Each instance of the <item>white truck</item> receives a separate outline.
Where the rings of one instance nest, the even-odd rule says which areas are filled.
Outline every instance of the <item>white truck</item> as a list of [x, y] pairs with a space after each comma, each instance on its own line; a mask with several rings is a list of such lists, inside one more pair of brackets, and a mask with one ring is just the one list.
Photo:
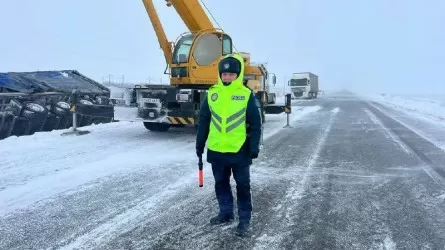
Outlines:
[[299, 98], [309, 98], [307, 99], [317, 98], [319, 90], [318, 77], [318, 76], [310, 72], [302, 72], [300, 73], [293, 73], [291, 78], [288, 83], [290, 87], [292, 94], [292, 99]]

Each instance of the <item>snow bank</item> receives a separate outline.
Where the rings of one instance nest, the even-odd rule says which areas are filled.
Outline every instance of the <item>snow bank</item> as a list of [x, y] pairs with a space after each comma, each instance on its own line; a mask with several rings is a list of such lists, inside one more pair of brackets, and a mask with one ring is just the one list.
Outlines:
[[445, 97], [437, 97], [439, 96], [431, 97], [418, 97], [398, 95], [373, 94], [365, 96], [366, 99], [384, 104], [390, 106], [394, 108], [416, 113], [427, 116], [437, 121], [445, 121]]

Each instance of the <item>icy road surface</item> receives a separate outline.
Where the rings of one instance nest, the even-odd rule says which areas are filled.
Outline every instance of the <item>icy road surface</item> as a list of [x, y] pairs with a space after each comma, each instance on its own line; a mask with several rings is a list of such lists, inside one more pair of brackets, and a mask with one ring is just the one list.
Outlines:
[[374, 99], [365, 100], [348, 94], [337, 94], [314, 100], [296, 100], [294, 104], [290, 128], [283, 128], [286, 120], [284, 115], [268, 116], [265, 131], [265, 147], [251, 169], [254, 212], [252, 223], [252, 231], [248, 237], [240, 238], [231, 233], [236, 223], [219, 226], [209, 226], [208, 221], [217, 211], [210, 165], [205, 164], [205, 184], [203, 188], [197, 187], [197, 161], [194, 149], [195, 136], [193, 129], [175, 129], [163, 134], [147, 132], [140, 123], [115, 123], [86, 127], [93, 133], [79, 137], [61, 137], [59, 131], [18, 138], [11, 137], [0, 141], [0, 249], [268, 249], [445, 249], [445, 153], [443, 147], [445, 140], [445, 127], [443, 123], [378, 102]]

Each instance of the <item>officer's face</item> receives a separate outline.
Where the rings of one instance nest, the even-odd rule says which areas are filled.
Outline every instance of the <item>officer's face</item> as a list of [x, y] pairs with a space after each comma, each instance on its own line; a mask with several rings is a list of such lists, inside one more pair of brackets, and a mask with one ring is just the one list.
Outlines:
[[237, 78], [237, 74], [235, 73], [222, 73], [221, 76], [222, 81], [225, 82], [229, 82], [233, 81]]

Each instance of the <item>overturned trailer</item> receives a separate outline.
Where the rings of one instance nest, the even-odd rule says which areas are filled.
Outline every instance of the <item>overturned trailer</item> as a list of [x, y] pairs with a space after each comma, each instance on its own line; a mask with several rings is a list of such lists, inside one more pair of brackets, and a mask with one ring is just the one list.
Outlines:
[[[16, 72], [0, 73], [0, 140], [13, 135], [17, 136], [28, 135], [41, 131], [51, 131], [57, 129], [65, 129], [71, 127], [73, 121], [70, 109], [76, 103], [77, 121], [77, 125], [80, 127], [92, 124], [111, 122], [113, 119], [113, 106], [110, 101], [110, 90], [106, 87], [74, 70], [58, 71]], [[73, 92], [77, 93], [78, 98], [73, 100]]]

